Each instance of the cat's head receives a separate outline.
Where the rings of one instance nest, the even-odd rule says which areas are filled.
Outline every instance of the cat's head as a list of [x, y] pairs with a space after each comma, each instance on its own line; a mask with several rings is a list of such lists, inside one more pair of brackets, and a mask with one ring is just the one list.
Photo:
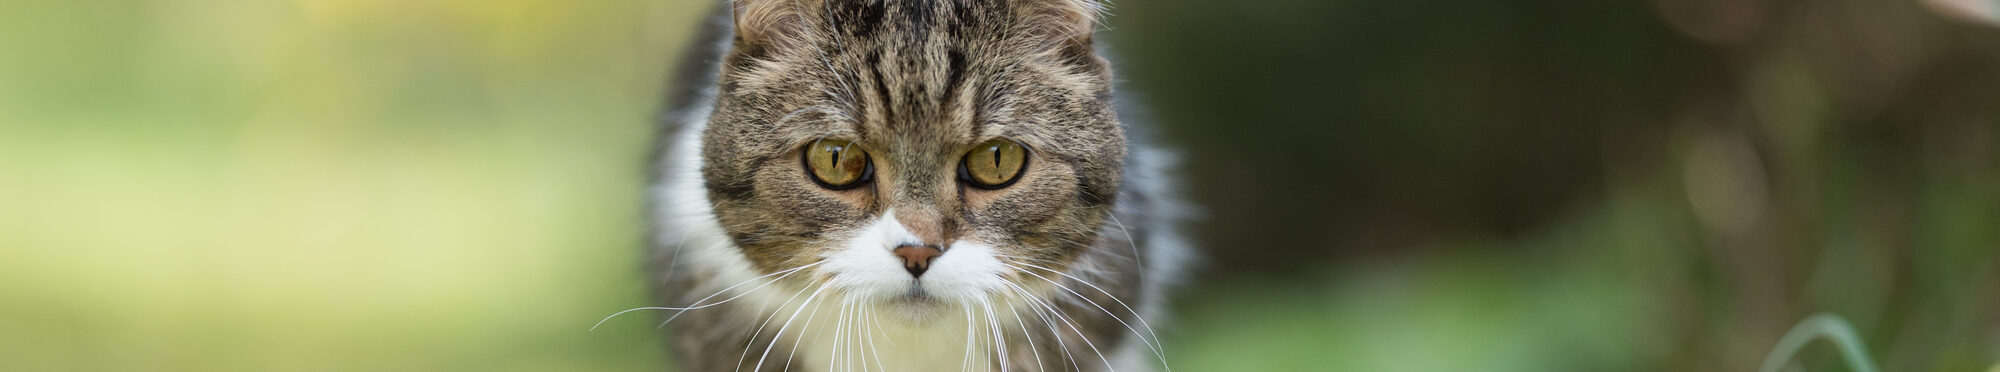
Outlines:
[[1038, 270], [1043, 277], [1070, 266], [1096, 240], [1119, 188], [1127, 144], [1112, 107], [1109, 68], [1090, 45], [1098, 5], [1081, 0], [950, 1], [884, 0], [738, 0], [733, 2], [736, 36], [723, 64], [715, 107], [703, 136], [703, 177], [715, 215], [731, 239], [757, 270], [768, 274], [806, 266], [796, 277], [852, 299], [902, 305], [917, 316], [940, 306], [1018, 295], [1022, 288], [1046, 288], [1023, 270]]

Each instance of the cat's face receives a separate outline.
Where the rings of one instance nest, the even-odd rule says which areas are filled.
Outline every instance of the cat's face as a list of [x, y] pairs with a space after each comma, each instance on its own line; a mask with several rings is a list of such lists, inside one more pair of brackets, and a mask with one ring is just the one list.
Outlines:
[[1066, 267], [1094, 242], [1117, 194], [1126, 144], [1110, 103], [1109, 70], [1089, 45], [1093, 5], [1077, 0], [994, 1], [737, 0], [737, 37], [725, 60], [715, 108], [703, 137], [703, 175], [714, 213], [732, 241], [758, 270], [769, 274], [806, 266], [793, 279], [849, 298], [901, 306], [916, 316], [944, 305], [1024, 295], [1020, 290], [1046, 287], [1026, 269], [1047, 277]]

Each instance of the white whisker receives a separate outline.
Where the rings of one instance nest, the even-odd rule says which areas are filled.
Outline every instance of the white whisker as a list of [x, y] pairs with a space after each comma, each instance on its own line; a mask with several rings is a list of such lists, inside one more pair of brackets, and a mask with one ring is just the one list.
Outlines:
[[865, 307], [864, 311], [868, 326], [868, 332], [867, 344], [870, 351], [876, 362], [877, 367], [883, 371], [887, 371], [887, 367], [881, 360], [879, 349], [875, 343], [877, 327], [877, 322], [873, 307]]
[[1036, 371], [1045, 371], [1046, 367], [1043, 363], [1039, 355], [1039, 351], [1033, 340], [1033, 334], [1027, 330], [1024, 317], [1021, 316], [1019, 307], [1013, 306], [1008, 306], [1013, 309], [1015, 322], [1020, 330], [1021, 334], [1033, 356], [1036, 363]]
[[1065, 325], [1097, 355], [1106, 366], [1108, 370], [1115, 370], [1111, 362], [1102, 353], [1100, 349], [1095, 346], [1093, 341], [1072, 321], [1070, 317], [1057, 308], [1052, 305], [1045, 304], [1052, 314]]
[[986, 315], [988, 331], [992, 340], [994, 352], [1001, 372], [1007, 372], [1009, 369], [1007, 358], [1006, 346], [1004, 338], [999, 328], [996, 313], [992, 310], [991, 301], [987, 298], [980, 298], [980, 304]]
[[[1073, 322], [1071, 317], [1053, 304], [1046, 302], [1041, 302], [1041, 306], [1048, 310], [1056, 319], [1061, 321], [1063, 325], [1067, 326], [1089, 348], [1103, 361], [1108, 369], [1115, 369], [1109, 361], [1095, 345], [1085, 333]], [[1082, 367], [1078, 365], [1079, 370]]]
[[874, 316], [874, 309], [871, 305], [870, 308], [862, 308], [868, 315], [868, 354], [873, 354], [876, 359], [876, 368], [882, 368], [882, 370], [888, 370], [888, 364], [882, 364], [882, 351], [873, 343], [876, 338], [876, 316]]
[[782, 336], [793, 320], [807, 307], [812, 307], [813, 301], [830, 286], [822, 284], [819, 289], [814, 291], [812, 295], [808, 296], [800, 309], [796, 310], [773, 336], [774, 341], [767, 346], [757, 363], [757, 367], [753, 369], [753, 372], [760, 371], [765, 361], [777, 343], [775, 340], [782, 339]]
[[[594, 330], [610, 319], [628, 312], [643, 310], [672, 310], [681, 311], [674, 316], [675, 318], [686, 311], [706, 308], [715, 306], [735, 300], [784, 278], [800, 270], [820, 264], [822, 261], [745, 280], [716, 292], [716, 293], [695, 301], [696, 305], [685, 307], [642, 307], [624, 310], [605, 317], [591, 327], [590, 332]], [[702, 304], [702, 302], [753, 281], [780, 274], [784, 274], [778, 278], [733, 297], [716, 303], [708, 304]], [[670, 317], [666, 322], [670, 322], [674, 318]], [[661, 326], [665, 325], [664, 321]]]
[[1140, 256], [1140, 251], [1136, 244], [1137, 243], [1130, 233], [1129, 229], [1117, 218], [1117, 213], [1114, 212], [1107, 215], [1119, 228], [1132, 252], [1131, 258], [1138, 267], [1137, 274], [1139, 282], [1146, 282], [1145, 276], [1147, 272], [1144, 261]]
[[840, 309], [835, 321], [833, 332], [834, 341], [832, 351], [828, 353], [828, 358], [827, 365], [829, 370], [836, 369], [838, 358], [845, 343], [843, 337], [843, 327], [846, 323], [846, 316], [853, 302], [847, 301], [841, 305]]
[[[798, 341], [803, 341], [805, 332], [815, 331], [811, 326], [816, 320], [818, 310], [824, 307], [824, 304], [814, 304], [809, 297], [808, 304], [813, 310], [808, 313], [808, 317], [799, 330], [800, 334], [797, 338], [800, 340], [793, 342], [793, 347], [788, 353], [785, 363], [785, 370], [788, 371], [790, 367], [798, 349], [803, 342]], [[813, 343], [818, 344], [820, 339], [825, 336], [824, 330], [818, 334], [814, 335]], [[782, 326], [780, 331], [776, 336], [780, 336], [784, 333]]]
[[[1147, 335], [1140, 335], [1138, 330], [1124, 320], [1094, 301], [1061, 284], [1027, 270], [1021, 270], [1022, 272], [1042, 279], [1074, 295], [1102, 311], [1122, 324], [1140, 338], [1141, 342], [1147, 345], [1158, 357], [1167, 371], [1171, 372], [1171, 367], [1167, 365], [1162, 348], [1157, 335], [1139, 312], [1128, 305], [1109, 292], [1083, 279], [1055, 270], [1030, 264], [1022, 263], [1024, 265], [1049, 271], [1090, 287], [1107, 296], [1133, 315], [1152, 337], [1152, 342], [1147, 342]], [[1015, 269], [1021, 269], [1017, 265]]]
[[973, 317], [969, 305], [961, 304], [965, 311], [966, 331], [964, 342], [964, 355], [961, 362], [962, 372], [970, 369], [971, 363], [972, 348], [974, 344], [973, 331]]
[[1076, 361], [1070, 349], [1048, 313], [1040, 306], [1043, 302], [1038, 298], [1034, 296], [1026, 289], [1012, 282], [1001, 282], [1008, 287], [1029, 303], [1029, 307], [1043, 322], [1050, 332], [1051, 337], [1057, 342], [1058, 349], [1062, 352], [1072, 369], [1080, 369], [1081, 364]]
[[[739, 358], [736, 371], [740, 372], [741, 365], [747, 357], [748, 351], [756, 342], [761, 333], [775, 318], [787, 306], [814, 286], [806, 286], [778, 306], [778, 309], [772, 311], [770, 315], [759, 326], [748, 340]], [[774, 335], [773, 344], [777, 341]], [[759, 366], [760, 368], [762, 363], [760, 360]], [[820, 287], [824, 287], [823, 283]]]

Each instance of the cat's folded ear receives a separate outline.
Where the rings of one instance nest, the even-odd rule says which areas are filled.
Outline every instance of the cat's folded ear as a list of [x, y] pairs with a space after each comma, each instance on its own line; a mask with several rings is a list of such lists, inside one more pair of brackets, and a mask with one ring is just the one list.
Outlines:
[[1067, 58], [1096, 59], [1091, 44], [1092, 36], [1104, 9], [1100, 0], [1029, 0], [1020, 2], [1015, 9], [1016, 16], [1023, 20], [1017, 24], [1026, 29], [1022, 33], [1039, 42], [1043, 51], [1054, 52]]
[[806, 31], [810, 26], [801, 9], [817, 9], [827, 0], [734, 0], [730, 2], [735, 32], [735, 42], [739, 50], [751, 52], [802, 44], [808, 42], [805, 38], [812, 37]]
[[1016, 8], [1017, 16], [1025, 21], [1020, 23], [1030, 28], [1031, 34], [1048, 39], [1089, 39], [1104, 9], [1101, 3], [1095, 0], [1033, 0], [1019, 2]]

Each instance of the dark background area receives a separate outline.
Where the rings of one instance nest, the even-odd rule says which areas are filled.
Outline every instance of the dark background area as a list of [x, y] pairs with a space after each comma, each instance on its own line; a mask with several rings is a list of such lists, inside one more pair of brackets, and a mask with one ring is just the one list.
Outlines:
[[[1270, 262], [1253, 255], [1217, 255], [1218, 265], [1236, 271], [1249, 265], [1309, 265], [1331, 259], [1412, 249], [1434, 235], [1467, 234], [1513, 235], [1540, 225], [1579, 198], [1603, 197], [1608, 166], [1639, 172], [1672, 172], [1667, 153], [1676, 129], [1760, 131], [1746, 86], [1775, 74], [1802, 74], [1827, 91], [1805, 92], [1838, 107], [1770, 107], [1766, 110], [1830, 110], [1813, 133], [1740, 133], [1745, 137], [1807, 135], [1826, 156], [1903, 156], [1841, 167], [1886, 175], [1918, 160], [1923, 128], [1978, 135], [1991, 131], [1995, 100], [1994, 66], [2000, 66], [2000, 31], [1927, 13], [1916, 1], [1692, 1], [1624, 2], [1535, 0], [1498, 2], [1351, 1], [1273, 1], [1242, 5], [1189, 1], [1153, 1], [1117, 8], [1110, 37], [1123, 57], [1121, 75], [1153, 109], [1170, 142], [1187, 147], [1191, 187], [1211, 216], [1202, 227], [1206, 242], [1257, 247], [1314, 247], [1287, 252], [1317, 259]], [[1662, 8], [1715, 13], [1750, 12], [1728, 44], [1704, 42], [1679, 29], [1668, 23]], [[1944, 112], [1972, 116], [1949, 124], [1923, 118]]]
[[1642, 157], [1659, 152], [1674, 109], [1668, 104], [1698, 88], [1689, 81], [1718, 71], [1713, 53], [1667, 28], [1643, 4], [1584, 1], [1453, 2], [1447, 1], [1278, 1], [1226, 7], [1204, 2], [1160, 1], [1119, 9], [1112, 35], [1126, 56], [1124, 75], [1154, 106], [1172, 141], [1188, 146], [1190, 181], [1211, 217], [1204, 226], [1204, 240], [1223, 246], [1302, 247], [1283, 254], [1310, 259], [1266, 260], [1256, 255], [1217, 255], [1217, 266], [1241, 272], [1250, 265], [1282, 272], [1303, 270], [1330, 259], [1410, 250], [1438, 234], [1516, 234], [1541, 224], [1577, 198], [1601, 192], [1607, 150]]
[[[1392, 1], [1257, 1], [1251, 3], [1156, 1], [1119, 3], [1111, 27], [1123, 79], [1151, 106], [1168, 142], [1185, 147], [1187, 188], [1206, 213], [1195, 231], [1209, 253], [1207, 279], [1285, 282], [1323, 272], [1430, 261], [1457, 255], [1532, 255], [1535, 235], [1578, 223], [1578, 212], [1607, 208], [1606, 199], [1647, 198], [1668, 204], [1624, 222], [1675, 240], [1554, 248], [1556, 255], [1583, 255], [1633, 245], [1677, 259], [1619, 264], [1655, 266], [1658, 275], [1586, 279], [1660, 284], [1641, 295], [1661, 299], [1642, 321], [1663, 324], [1647, 347], [1665, 370], [1743, 370], [1754, 366], [1782, 330], [1812, 311], [1847, 310], [1876, 340], [1890, 370], [1962, 370], [1980, 365], [1960, 357], [1994, 354], [2000, 244], [1992, 231], [2000, 228], [2000, 154], [1994, 151], [2000, 122], [2000, 32], [1993, 20], [1957, 13], [1948, 1]], [[1504, 242], [1467, 248], [1466, 240]]]

